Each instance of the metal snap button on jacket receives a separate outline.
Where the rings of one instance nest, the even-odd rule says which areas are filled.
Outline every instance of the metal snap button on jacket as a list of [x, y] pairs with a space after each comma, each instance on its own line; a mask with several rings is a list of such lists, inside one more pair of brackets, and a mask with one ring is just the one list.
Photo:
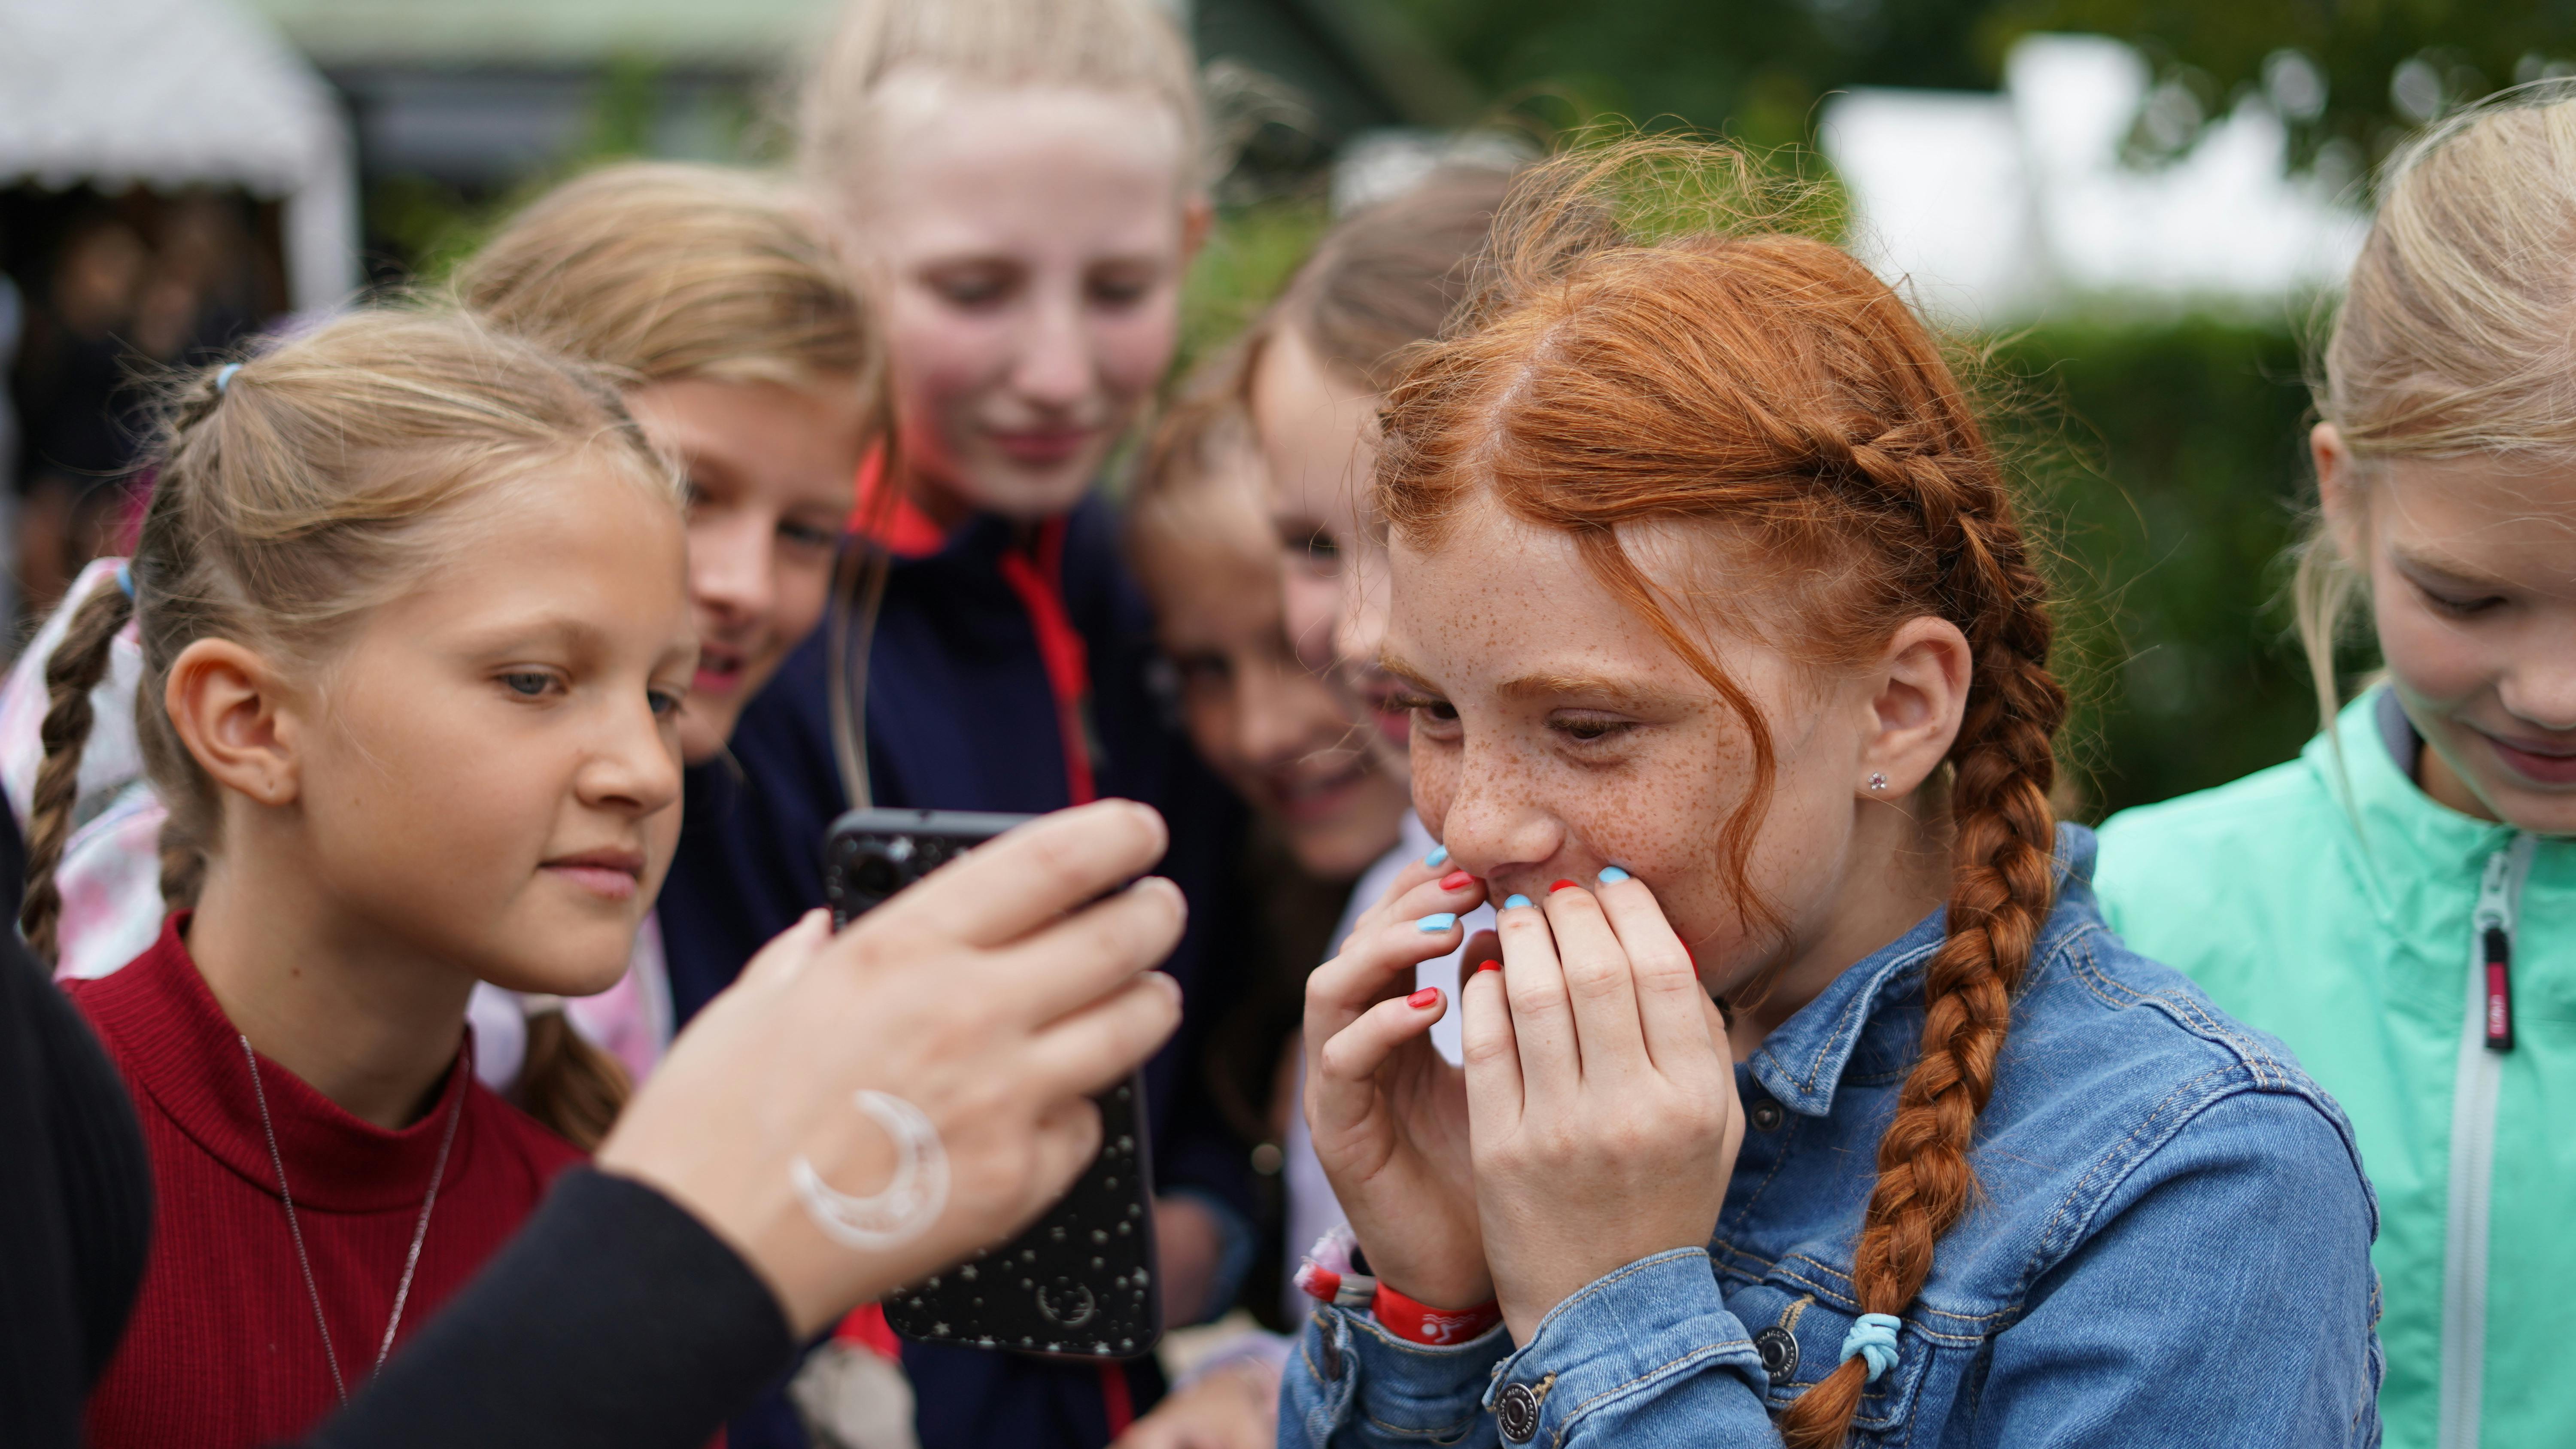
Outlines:
[[1792, 1382], [1800, 1359], [1799, 1348], [1793, 1333], [1785, 1327], [1772, 1324], [1753, 1334], [1753, 1344], [1773, 1386], [1783, 1386]]
[[1764, 1100], [1756, 1103], [1748, 1110], [1748, 1121], [1755, 1130], [1767, 1132], [1778, 1129], [1785, 1120], [1785, 1110], [1777, 1101]]
[[1513, 1443], [1526, 1443], [1536, 1434], [1539, 1425], [1540, 1409], [1538, 1398], [1526, 1383], [1515, 1382], [1506, 1386], [1498, 1397], [1495, 1411], [1502, 1437]]

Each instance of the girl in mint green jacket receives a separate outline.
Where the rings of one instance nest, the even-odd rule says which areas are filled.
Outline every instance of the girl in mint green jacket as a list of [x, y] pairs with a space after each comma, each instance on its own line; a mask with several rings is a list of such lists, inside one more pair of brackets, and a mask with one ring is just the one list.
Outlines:
[[2333, 711], [2332, 647], [2344, 617], [2366, 603], [2387, 672], [2295, 760], [2218, 789], [2118, 815], [2102, 829], [2098, 886], [2108, 918], [2136, 949], [2188, 971], [2226, 1011], [2282, 1038], [2351, 1116], [2379, 1202], [2385, 1442], [2394, 1449], [2576, 1444], [2576, 1376], [2567, 1369], [2565, 1318], [2576, 1291], [2576, 449], [2576, 90], [2526, 89], [2435, 129], [2396, 159], [2328, 346], [2312, 446], [2320, 483], [2319, 526], [2299, 558], [2299, 616], [2324, 706]]

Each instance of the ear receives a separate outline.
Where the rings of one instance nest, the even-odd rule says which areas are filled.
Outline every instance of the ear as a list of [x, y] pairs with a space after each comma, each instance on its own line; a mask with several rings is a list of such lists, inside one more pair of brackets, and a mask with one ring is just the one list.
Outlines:
[[2312, 429], [2309, 442], [2318, 480], [2320, 508], [2328, 536], [2345, 561], [2362, 560], [2367, 553], [2364, 537], [2367, 519], [2354, 457], [2333, 423], [2320, 422]]
[[1211, 232], [1213, 223], [1213, 206], [1205, 194], [1194, 194], [1184, 203], [1182, 218], [1182, 259], [1185, 267], [1196, 258], [1204, 246]]
[[[1961, 726], [1973, 670], [1972, 650], [1959, 627], [1944, 619], [1923, 616], [1905, 623], [1890, 639], [1870, 677], [1873, 692], [1868, 702], [1870, 714], [1854, 789], [1859, 798], [1886, 801], [1905, 798], [1923, 784], [1946, 758]], [[1873, 776], [1884, 776], [1884, 786], [1870, 788]]]
[[292, 804], [300, 792], [300, 701], [273, 667], [260, 654], [228, 639], [200, 639], [184, 649], [171, 668], [165, 691], [164, 705], [182, 744], [219, 786], [265, 806]]

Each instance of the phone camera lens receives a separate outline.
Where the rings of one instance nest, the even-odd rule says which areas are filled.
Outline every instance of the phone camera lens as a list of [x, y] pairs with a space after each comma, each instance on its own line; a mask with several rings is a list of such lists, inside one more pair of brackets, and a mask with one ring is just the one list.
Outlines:
[[867, 895], [880, 898], [891, 896], [900, 888], [902, 881], [897, 865], [882, 853], [871, 851], [862, 856], [855, 868], [852, 878], [859, 890]]

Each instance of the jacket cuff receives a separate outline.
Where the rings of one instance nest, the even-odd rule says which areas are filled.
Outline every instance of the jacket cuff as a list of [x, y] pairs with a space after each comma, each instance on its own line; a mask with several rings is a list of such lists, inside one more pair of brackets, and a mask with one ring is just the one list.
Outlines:
[[1423, 1345], [1391, 1337], [1367, 1315], [1323, 1304], [1315, 1308], [1292, 1356], [1281, 1404], [1281, 1444], [1324, 1445], [1346, 1429], [1353, 1440], [1453, 1444], [1468, 1436], [1483, 1416], [1482, 1396], [1494, 1367], [1511, 1348], [1507, 1330], [1499, 1323], [1478, 1337], [1456, 1345]]
[[1770, 1381], [1746, 1330], [1726, 1306], [1705, 1248], [1687, 1248], [1653, 1255], [1608, 1273], [1566, 1299], [1542, 1319], [1529, 1344], [1504, 1359], [1483, 1396], [1507, 1443], [1564, 1444], [1585, 1418], [1635, 1399], [1665, 1392], [1685, 1377], [1712, 1373], [1741, 1375], [1755, 1415]]

